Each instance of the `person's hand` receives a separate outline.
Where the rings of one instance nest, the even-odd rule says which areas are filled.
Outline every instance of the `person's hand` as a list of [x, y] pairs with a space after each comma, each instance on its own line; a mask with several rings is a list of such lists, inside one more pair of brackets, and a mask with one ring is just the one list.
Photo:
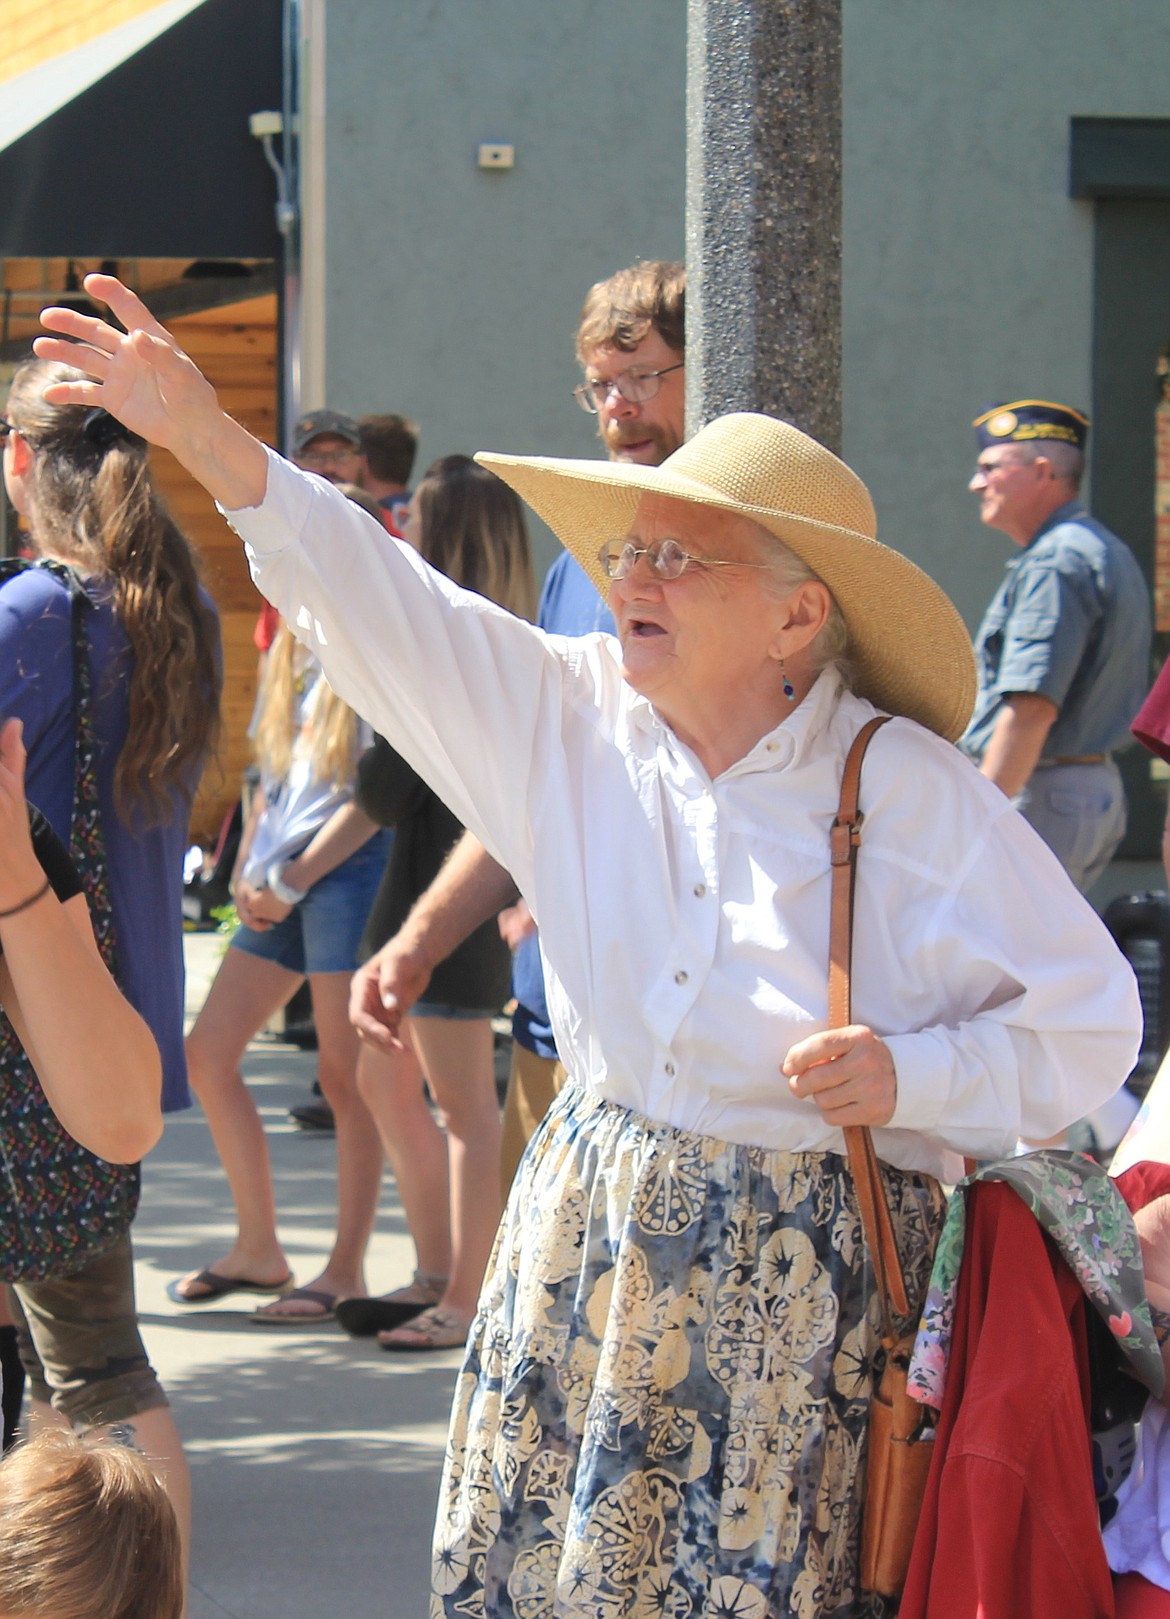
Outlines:
[[293, 906], [278, 899], [266, 885], [256, 890], [252, 906], [253, 914], [262, 921], [272, 925], [285, 920], [292, 912]]
[[85, 291], [95, 300], [105, 303], [126, 328], [125, 333], [104, 320], [62, 306], [44, 309], [40, 321], [48, 331], [63, 335], [36, 338], [32, 347], [40, 359], [63, 362], [87, 372], [92, 381], [53, 384], [44, 394], [49, 403], [101, 406], [143, 438], [172, 450], [202, 433], [209, 438], [222, 416], [213, 387], [136, 294], [111, 275], [92, 274], [85, 277]]
[[897, 1101], [896, 1071], [888, 1047], [866, 1026], [854, 1025], [815, 1034], [792, 1045], [781, 1067], [794, 1096], [813, 1099], [826, 1122], [836, 1127], [855, 1126], [881, 1127], [891, 1121]]
[[391, 940], [357, 971], [351, 982], [349, 1009], [350, 1022], [362, 1040], [383, 1051], [402, 1050], [406, 1044], [401, 1033], [402, 1021], [429, 985], [432, 970], [429, 962], [401, 933]]
[[236, 881], [233, 897], [238, 918], [242, 925], [254, 931], [262, 932], [267, 930], [273, 925], [271, 920], [261, 915], [256, 907], [262, 891], [245, 879], [241, 878]]
[[23, 723], [17, 718], [8, 718], [0, 728], [0, 910], [8, 910], [30, 897], [43, 884], [44, 876], [33, 849], [24, 787], [26, 754], [22, 739]]
[[506, 908], [498, 913], [497, 921], [500, 937], [508, 946], [514, 952], [522, 942], [537, 932], [537, 925], [526, 902], [521, 898], [515, 905]]

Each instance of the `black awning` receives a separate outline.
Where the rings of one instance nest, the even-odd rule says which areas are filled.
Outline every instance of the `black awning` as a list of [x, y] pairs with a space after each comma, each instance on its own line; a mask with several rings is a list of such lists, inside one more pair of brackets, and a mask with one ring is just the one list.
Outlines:
[[[60, 107], [51, 92], [52, 63], [34, 71], [46, 89], [46, 117], [0, 152], [0, 257], [274, 258], [281, 242], [275, 226], [275, 182], [258, 141], [249, 133], [249, 115], [282, 106], [282, 0], [205, 0]], [[20, 88], [12, 80], [0, 93]]]

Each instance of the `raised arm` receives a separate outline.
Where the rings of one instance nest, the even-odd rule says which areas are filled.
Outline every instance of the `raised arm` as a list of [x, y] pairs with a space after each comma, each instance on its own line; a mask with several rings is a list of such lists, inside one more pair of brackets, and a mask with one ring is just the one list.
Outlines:
[[90, 381], [56, 384], [45, 391], [49, 402], [101, 406], [150, 443], [166, 448], [221, 505], [233, 509], [257, 506], [264, 498], [268, 463], [264, 446], [220, 408], [214, 389], [169, 333], [153, 317], [137, 295], [112, 276], [93, 273], [85, 278], [85, 290], [93, 299], [105, 303], [126, 329], [123, 333], [108, 322], [65, 307], [49, 307], [42, 312], [42, 325], [56, 336], [38, 337], [33, 346], [39, 358], [64, 362], [88, 373]]

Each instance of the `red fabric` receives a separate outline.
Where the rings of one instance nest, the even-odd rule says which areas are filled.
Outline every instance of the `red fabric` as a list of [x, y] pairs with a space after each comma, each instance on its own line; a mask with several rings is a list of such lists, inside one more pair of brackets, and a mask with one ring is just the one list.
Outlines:
[[1170, 1165], [1143, 1159], [1115, 1178], [1116, 1187], [1133, 1214], [1161, 1196], [1170, 1194]]
[[266, 601], [262, 607], [253, 634], [254, 643], [260, 653], [268, 653], [281, 623], [279, 611]]
[[1170, 762], [1170, 660], [1167, 660], [1131, 726], [1132, 733], [1140, 742], [1161, 759]]
[[1004, 1183], [980, 1182], [967, 1190], [967, 1227], [946, 1389], [934, 1459], [898, 1619], [1114, 1619], [1111, 1581], [1099, 1528], [1091, 1469], [1085, 1303], [1079, 1285], [1016, 1191]]
[[1114, 1576], [1114, 1590], [1116, 1619], [1170, 1619], [1170, 1593], [1145, 1579], [1142, 1575], [1133, 1572]]

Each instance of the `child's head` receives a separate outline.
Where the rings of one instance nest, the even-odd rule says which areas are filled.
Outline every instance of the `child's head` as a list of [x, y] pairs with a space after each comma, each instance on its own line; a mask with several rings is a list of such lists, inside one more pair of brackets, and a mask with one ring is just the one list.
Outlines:
[[0, 1619], [179, 1619], [184, 1605], [177, 1520], [162, 1486], [142, 1455], [109, 1442], [52, 1429], [14, 1450], [0, 1465]]

